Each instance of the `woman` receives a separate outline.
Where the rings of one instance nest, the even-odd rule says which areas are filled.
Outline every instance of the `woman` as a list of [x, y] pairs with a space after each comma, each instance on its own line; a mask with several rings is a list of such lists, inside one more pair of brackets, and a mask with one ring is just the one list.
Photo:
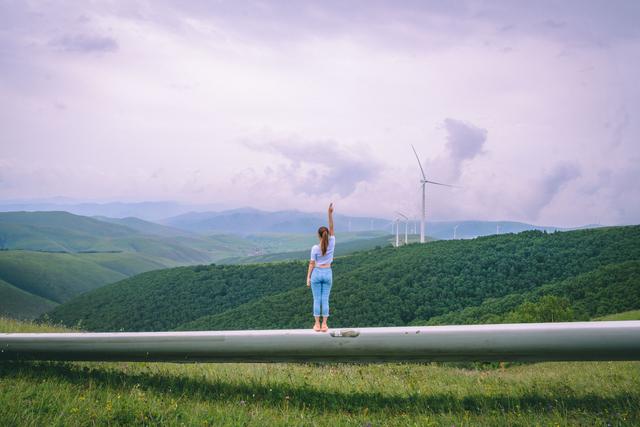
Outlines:
[[[333, 257], [335, 242], [333, 218], [333, 203], [330, 203], [328, 211], [329, 228], [323, 226], [319, 227], [318, 232], [319, 244], [312, 246], [307, 278], [307, 287], [311, 288], [313, 296], [313, 315], [315, 318], [314, 330], [326, 332], [328, 330], [327, 319], [329, 315], [329, 296], [332, 284], [332, 275], [331, 264]], [[321, 326], [320, 322], [320, 316], [324, 317]]]

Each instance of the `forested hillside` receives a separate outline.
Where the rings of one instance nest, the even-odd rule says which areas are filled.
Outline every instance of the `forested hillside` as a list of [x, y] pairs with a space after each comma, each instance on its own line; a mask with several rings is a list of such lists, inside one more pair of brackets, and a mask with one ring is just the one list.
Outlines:
[[74, 325], [80, 320], [87, 330], [110, 330], [141, 331], [174, 329], [181, 324], [211, 313], [220, 313], [257, 298], [285, 291], [303, 282], [304, 278], [300, 279], [302, 264], [287, 264], [284, 268], [277, 264], [238, 266], [213, 265], [209, 266], [181, 267], [149, 272], [101, 288], [76, 298], [68, 303], [58, 307], [48, 314], [51, 319]]
[[[583, 230], [549, 234], [537, 231], [485, 237], [470, 240], [438, 241], [424, 245], [412, 244], [399, 248], [385, 247], [336, 258], [334, 262], [334, 284], [331, 300], [332, 326], [371, 326], [404, 325], [480, 305], [487, 299], [529, 292], [544, 285], [557, 283], [610, 265], [640, 260], [640, 225]], [[228, 329], [308, 327], [311, 316], [311, 293], [305, 286], [306, 260], [270, 264], [185, 267], [146, 273], [85, 294], [53, 310], [50, 315], [52, 319], [72, 325], [79, 321], [90, 330]]]
[[640, 259], [616, 264], [606, 265], [589, 272], [554, 283], [541, 286], [531, 291], [511, 294], [500, 298], [494, 298], [486, 300], [480, 305], [434, 317], [427, 321], [421, 320], [413, 321], [414, 325], [474, 324], [481, 323], [500, 323], [504, 321], [516, 320], [522, 323], [523, 319], [512, 319], [509, 315], [525, 304], [537, 304], [544, 296], [552, 296], [564, 299], [568, 302], [572, 313], [570, 320], [584, 320], [612, 313], [640, 308]]

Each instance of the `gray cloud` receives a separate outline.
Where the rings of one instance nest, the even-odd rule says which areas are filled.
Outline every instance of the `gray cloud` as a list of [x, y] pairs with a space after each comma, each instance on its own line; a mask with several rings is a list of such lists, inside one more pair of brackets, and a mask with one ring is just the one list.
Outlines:
[[444, 119], [444, 128], [447, 134], [446, 139], [447, 158], [438, 159], [438, 163], [444, 163], [446, 167], [435, 168], [449, 180], [458, 180], [462, 173], [463, 161], [470, 160], [483, 153], [483, 147], [487, 139], [488, 130], [484, 129], [467, 122], [450, 118]]
[[353, 193], [360, 182], [371, 180], [378, 176], [381, 167], [374, 161], [360, 151], [357, 155], [340, 148], [334, 141], [316, 141], [309, 143], [293, 140], [279, 140], [261, 144], [249, 141], [244, 141], [244, 145], [252, 149], [279, 154], [291, 163], [287, 166], [281, 165], [275, 170], [270, 167], [265, 168], [265, 174], [275, 179], [290, 184], [295, 192], [299, 194], [316, 195], [337, 193], [344, 198]]
[[576, 164], [570, 163], [559, 163], [554, 166], [534, 187], [529, 195], [529, 201], [522, 206], [526, 208], [526, 213], [537, 218], [541, 210], [551, 203], [554, 198], [567, 184], [581, 175], [581, 170]]
[[446, 146], [452, 158], [457, 161], [461, 161], [473, 158], [482, 152], [482, 148], [487, 138], [487, 130], [480, 128], [468, 123], [454, 119], [448, 118], [444, 121], [445, 128], [447, 132], [447, 142]]
[[68, 35], [52, 40], [50, 44], [58, 49], [69, 52], [89, 53], [98, 52], [115, 52], [118, 48], [118, 44], [115, 39], [103, 36], [82, 34], [78, 34], [74, 35]]

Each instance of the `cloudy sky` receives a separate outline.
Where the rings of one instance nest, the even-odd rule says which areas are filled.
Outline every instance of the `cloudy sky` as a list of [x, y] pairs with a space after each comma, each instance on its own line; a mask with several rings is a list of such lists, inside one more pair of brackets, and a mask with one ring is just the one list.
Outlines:
[[172, 200], [195, 203], [220, 203], [228, 207], [249, 206], [268, 210], [291, 209], [320, 212], [331, 199], [342, 214], [391, 216], [395, 210], [418, 216], [420, 201], [420, 171], [410, 144], [414, 144], [429, 180], [453, 184], [460, 188], [428, 186], [428, 218], [435, 220], [480, 219], [516, 220], [557, 225], [640, 223], [640, 83], [640, 2], [636, 1], [295, 1], [0, 1], [0, 200], [63, 197], [95, 201]]

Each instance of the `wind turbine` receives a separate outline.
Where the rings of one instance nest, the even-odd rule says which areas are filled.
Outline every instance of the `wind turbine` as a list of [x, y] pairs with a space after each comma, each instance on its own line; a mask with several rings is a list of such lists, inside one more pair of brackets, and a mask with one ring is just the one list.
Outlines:
[[447, 184], [440, 183], [428, 180], [427, 179], [423, 169], [417, 153], [413, 145], [411, 145], [412, 148], [419, 164], [422, 175], [421, 183], [422, 185], [422, 207], [421, 212], [420, 235], [420, 243], [424, 243], [425, 237], [425, 227], [426, 205], [425, 199], [426, 197], [426, 183], [437, 185], [456, 188], [455, 186]]
[[454, 240], [456, 239], [456, 235], [457, 229], [459, 225], [455, 225], [454, 228], [453, 238]]
[[404, 244], [406, 245], [408, 242], [408, 222], [409, 218], [407, 216], [400, 212], [395, 212], [399, 215], [402, 216], [405, 220], [405, 240]]
[[398, 233], [399, 227], [399, 219], [397, 216], [395, 220], [396, 236], [396, 242], [395, 246], [398, 247], [399, 247], [399, 231]]

